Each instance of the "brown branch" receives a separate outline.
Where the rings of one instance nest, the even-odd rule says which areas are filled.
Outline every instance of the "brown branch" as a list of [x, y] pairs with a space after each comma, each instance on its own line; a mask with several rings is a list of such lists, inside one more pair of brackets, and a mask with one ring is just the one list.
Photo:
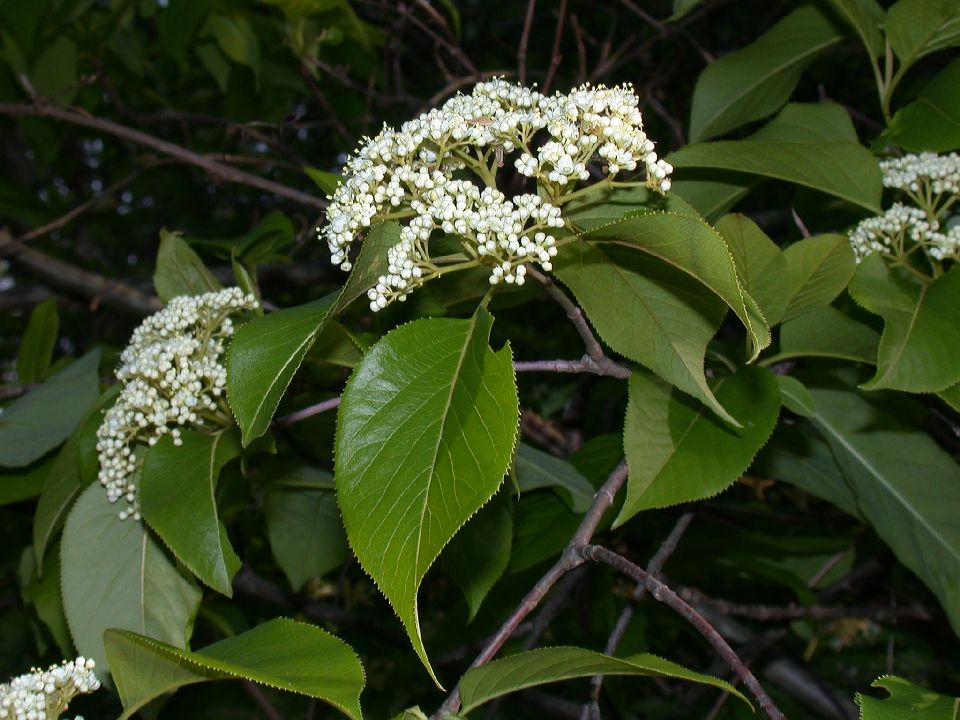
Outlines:
[[[688, 512], [682, 515], [647, 565], [646, 572], [655, 577], [659, 574], [666, 562], [675, 550], [679, 542], [693, 518], [693, 513]], [[646, 587], [642, 584], [638, 583], [631, 596], [630, 601], [625, 605], [610, 634], [604, 650], [604, 654], [611, 655], [615, 653], [635, 611], [636, 603], [642, 599], [646, 592]], [[599, 700], [602, 690], [604, 675], [595, 675], [591, 681], [591, 700], [584, 707], [581, 716], [583, 720], [600, 717]]]
[[586, 355], [579, 360], [552, 360], [530, 361], [518, 361], [514, 363], [516, 372], [544, 372], [567, 373], [586, 373], [625, 379], [629, 379], [631, 373], [630, 369], [605, 357], [598, 361]]
[[752, 673], [726, 641], [708, 621], [667, 586], [638, 566], [617, 553], [596, 545], [587, 545], [578, 548], [579, 555], [584, 559], [605, 564], [630, 577], [646, 587], [647, 591], [658, 601], [666, 605], [690, 623], [712, 646], [734, 671], [757, 701], [760, 706], [771, 720], [786, 720], [785, 715], [780, 711]]
[[554, 38], [550, 64], [543, 84], [542, 91], [545, 95], [551, 86], [555, 73], [559, 66], [562, 60], [560, 49], [565, 18], [567, 13], [567, 0], [561, 0], [558, 12], [558, 18]]
[[88, 115], [78, 111], [58, 107], [39, 101], [32, 104], [0, 103], [0, 115], [48, 118], [84, 127], [130, 141], [203, 169], [212, 176], [225, 181], [249, 186], [303, 205], [326, 208], [327, 203], [325, 199], [313, 196], [270, 180], [234, 168], [192, 151], [184, 147], [109, 120]]
[[243, 680], [243, 686], [245, 690], [268, 720], [281, 720], [281, 716], [265, 694], [256, 683], [249, 680]]
[[542, 285], [549, 296], [562, 307], [580, 335], [584, 342], [587, 354], [592, 359], [599, 362], [605, 356], [602, 347], [590, 327], [581, 309], [555, 284], [553, 280], [532, 266], [527, 266], [527, 274], [535, 279]]
[[587, 77], [586, 62], [586, 48], [581, 27], [576, 12], [571, 15], [571, 23], [574, 33], [575, 42], [577, 47], [578, 59], [577, 84], [581, 84], [585, 82]]
[[[580, 551], [590, 541], [604, 514], [612, 504], [616, 494], [627, 478], [628, 471], [625, 461], [621, 461], [594, 496], [593, 502], [559, 559], [540, 579], [524, 597], [518, 606], [496, 632], [473, 662], [471, 668], [483, 665], [494, 657], [522, 622], [540, 603], [557, 581], [569, 572], [582, 565], [585, 560]], [[438, 720], [456, 712], [460, 706], [459, 684], [450, 694], [438, 710], [431, 716], [433, 720]]]
[[526, 85], [526, 64], [528, 47], [536, 5], [536, 0], [529, 0], [527, 7], [523, 28], [517, 51], [518, 65], [518, 77], [520, 85]]
[[151, 314], [163, 307], [159, 299], [144, 293], [120, 281], [107, 278], [98, 274], [83, 270], [10, 238], [9, 233], [4, 229], [0, 229], [0, 254], [9, 253], [16, 264], [24, 266], [53, 287], [104, 303], [121, 310], [139, 315]]
[[279, 428], [288, 426], [302, 421], [306, 419], [338, 407], [341, 402], [341, 397], [338, 396], [306, 407], [285, 416], [275, 419], [272, 424], [272, 428]]

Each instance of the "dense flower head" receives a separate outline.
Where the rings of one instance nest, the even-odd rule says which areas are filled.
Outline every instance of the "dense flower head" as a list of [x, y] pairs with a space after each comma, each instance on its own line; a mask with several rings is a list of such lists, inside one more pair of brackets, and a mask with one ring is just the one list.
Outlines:
[[960, 155], [953, 153], [944, 156], [926, 152], [885, 160], [880, 163], [884, 185], [897, 191], [899, 199], [881, 215], [863, 220], [849, 234], [851, 244], [858, 262], [873, 253], [879, 253], [898, 262], [905, 262], [909, 256], [913, 265], [925, 256], [935, 275], [940, 272], [939, 263], [960, 259], [960, 223], [957, 218], [950, 219], [952, 209], [960, 194]]
[[29, 673], [13, 678], [8, 684], [0, 684], [0, 720], [55, 720], [68, 709], [69, 702], [77, 695], [90, 693], [100, 688], [100, 683], [93, 671], [96, 663], [91, 659], [79, 657], [74, 660], [68, 660], [44, 670], [36, 668]]
[[[670, 190], [672, 166], [658, 157], [654, 144], [644, 132], [636, 94], [630, 86], [608, 87], [585, 85], [566, 94], [549, 95], [498, 78], [476, 85], [470, 95], [457, 94], [439, 107], [365, 141], [343, 168], [344, 181], [330, 198], [326, 225], [318, 230], [328, 245], [333, 263], [349, 271], [349, 250], [359, 232], [384, 219], [406, 220], [399, 243], [389, 252], [389, 270], [368, 293], [374, 311], [406, 295], [443, 270], [431, 261], [428, 242], [435, 230], [458, 236], [469, 259], [490, 268], [490, 283], [523, 283], [526, 262], [537, 262], [547, 269], [556, 251], [556, 230], [565, 225], [559, 208], [577, 183], [591, 180], [591, 170], [608, 181], [625, 172], [642, 171], [645, 184], [661, 192]], [[511, 164], [519, 174], [535, 180], [538, 192], [507, 197], [497, 186], [497, 173], [511, 153], [517, 154]]]
[[259, 305], [253, 295], [246, 295], [237, 287], [195, 296], [177, 296], [166, 307], [143, 321], [135, 330], [115, 374], [123, 386], [116, 402], [106, 413], [97, 434], [100, 467], [99, 479], [112, 503], [124, 498], [129, 506], [120, 512], [120, 518], [139, 518], [135, 478], [140, 460], [137, 450], [145, 445], [152, 445], [168, 433], [180, 445], [181, 427], [203, 427], [221, 424], [229, 420], [224, 398], [226, 371], [221, 362], [227, 342], [233, 333], [232, 315], [244, 310], [253, 310]]

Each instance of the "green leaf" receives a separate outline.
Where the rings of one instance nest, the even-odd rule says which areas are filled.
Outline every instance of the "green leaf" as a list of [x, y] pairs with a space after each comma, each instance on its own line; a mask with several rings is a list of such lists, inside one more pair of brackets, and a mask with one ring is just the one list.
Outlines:
[[624, 429], [624, 448], [630, 472], [623, 506], [614, 524], [621, 525], [642, 510], [665, 507], [714, 496], [734, 483], [749, 466], [755, 455], [768, 439], [777, 421], [781, 404], [780, 388], [773, 374], [763, 368], [746, 365], [734, 375], [716, 382], [716, 396], [743, 424], [742, 430], [734, 431], [658, 379], [646, 373], [635, 372], [629, 382], [629, 400]]
[[583, 235], [585, 240], [597, 242], [611, 242], [640, 250], [668, 263], [699, 281], [724, 301], [737, 315], [746, 328], [753, 350], [751, 361], [770, 343], [769, 329], [755, 302], [742, 288], [731, 251], [719, 233], [705, 222], [691, 215], [671, 212], [657, 212], [625, 217], [621, 220], [598, 227]]
[[856, 262], [848, 238], [839, 234], [829, 234], [806, 238], [791, 245], [784, 251], [787, 267], [786, 287], [788, 300], [783, 315], [783, 322], [788, 321], [811, 309], [828, 306], [847, 286], [856, 269]]
[[960, 6], [953, 0], [899, 0], [890, 7], [887, 14], [886, 29], [890, 44], [901, 63], [900, 74], [919, 59], [928, 54], [960, 43]]
[[815, 414], [816, 410], [815, 404], [809, 390], [802, 382], [791, 376], [777, 375], [776, 379], [780, 387], [782, 405], [798, 415], [805, 417], [809, 417]]
[[11, 504], [37, 496], [41, 491], [44, 480], [55, 463], [55, 459], [46, 459], [24, 468], [19, 468], [15, 470], [5, 469], [0, 470], [0, 506]]
[[654, 655], [642, 654], [618, 658], [576, 647], [548, 647], [521, 653], [485, 664], [467, 671], [460, 684], [462, 706], [461, 713], [465, 714], [497, 697], [523, 689], [553, 682], [596, 675], [645, 676], [685, 680], [718, 688], [733, 695], [752, 707], [749, 701], [728, 682], [689, 670], [677, 664]]
[[305, 167], [304, 171], [317, 185], [321, 190], [329, 196], [333, 195], [338, 185], [342, 182], [343, 178], [339, 174], [324, 171], [311, 167]]
[[559, 497], [552, 493], [535, 493], [521, 496], [514, 511], [514, 530], [510, 561], [507, 572], [512, 574], [520, 572], [558, 554], [566, 546], [582, 519], [581, 515], [573, 513]]
[[95, 349], [55, 374], [38, 387], [5, 407], [0, 415], [0, 466], [22, 467], [30, 464], [63, 442], [73, 431], [95, 402], [99, 393], [99, 373], [100, 349]]
[[282, 397], [312, 344], [325, 323], [338, 296], [332, 292], [318, 300], [303, 305], [274, 312], [253, 320], [239, 328], [231, 342], [225, 361], [227, 372], [227, 395], [232, 410], [242, 431], [242, 440], [245, 447], [253, 440], [266, 432]]
[[519, 420], [519, 407], [510, 347], [494, 353], [487, 344], [493, 317], [482, 307], [469, 319], [420, 319], [391, 331], [372, 347], [350, 377], [338, 413], [335, 480], [348, 538], [362, 566], [374, 579], [399, 616], [421, 660], [435, 679], [420, 635], [416, 591], [431, 564], [462, 525], [493, 496], [502, 481], [513, 452]]
[[850, 318], [836, 308], [828, 306], [809, 310], [784, 323], [780, 332], [780, 351], [774, 358], [778, 360], [800, 356], [827, 357], [876, 364], [880, 336], [868, 326]]
[[731, 214], [723, 217], [716, 223], [716, 229], [723, 237], [731, 253], [744, 289], [756, 302], [762, 312], [767, 324], [772, 327], [782, 318], [788, 299], [783, 279], [788, 272], [786, 259], [776, 244], [749, 218], [740, 214]]
[[170, 0], [166, 7], [159, 12], [157, 22], [157, 29], [160, 41], [167, 53], [182, 66], [186, 61], [186, 54], [200, 26], [209, 13], [212, 6], [212, 0]]
[[77, 651], [84, 656], [93, 658], [101, 675], [110, 670], [103, 644], [104, 631], [110, 628], [131, 630], [179, 647], [185, 647], [191, 633], [193, 620], [201, 598], [200, 589], [182, 576], [149, 534], [142, 522], [118, 519], [119, 507], [109, 502], [103, 488], [97, 484], [87, 487], [73, 507], [67, 519], [61, 544], [61, 584], [65, 614]]
[[928, 83], [913, 102], [897, 111], [885, 132], [877, 139], [876, 144], [895, 144], [911, 152], [931, 151], [944, 152], [960, 148], [960, 95], [955, 91], [960, 83], [960, 59], [956, 59]]
[[171, 436], [164, 436], [144, 454], [139, 486], [141, 512], [144, 519], [183, 564], [205, 584], [224, 595], [232, 596], [231, 582], [241, 563], [230, 544], [217, 512], [216, 491], [220, 470], [227, 462], [241, 453], [239, 439], [233, 428], [210, 434], [188, 429], [182, 432], [180, 445], [175, 445]]
[[781, 20], [750, 45], [720, 58], [709, 64], [699, 76], [693, 93], [690, 127], [690, 141], [696, 143], [726, 133], [749, 122], [763, 118], [775, 112], [790, 98], [805, 68], [816, 56], [839, 40], [841, 35], [831, 21], [815, 6], [805, 6], [796, 10]]
[[212, 275], [197, 254], [182, 238], [180, 233], [170, 232], [163, 228], [160, 232], [160, 244], [157, 256], [154, 278], [154, 286], [158, 296], [164, 303], [175, 297], [181, 295], [198, 295], [221, 289], [221, 285]]
[[38, 382], [43, 379], [51, 363], [53, 351], [57, 340], [59, 328], [59, 318], [55, 298], [50, 298], [35, 307], [31, 313], [27, 327], [21, 340], [16, 367], [19, 382], [26, 384]]
[[42, 574], [37, 573], [34, 554], [31, 548], [26, 548], [21, 559], [21, 568], [29, 567], [28, 581], [23, 583], [23, 596], [25, 601], [32, 605], [40, 619], [47, 628], [64, 657], [74, 656], [75, 653], [65, 618], [60, 586], [60, 560], [58, 547], [48, 557]]
[[78, 48], [74, 41], [62, 33], [45, 45], [43, 51], [33, 64], [29, 77], [31, 83], [41, 97], [56, 97], [62, 102], [70, 102], [76, 93], [78, 82]]
[[882, 178], [876, 158], [859, 143], [848, 115], [842, 107], [833, 103], [806, 104], [790, 104], [772, 121], [752, 135], [742, 140], [719, 141], [689, 145], [667, 156], [667, 160], [678, 168], [712, 168], [747, 173], [790, 182], [832, 195], [879, 213], [882, 188]]
[[366, 295], [367, 290], [376, 285], [378, 278], [387, 272], [388, 250], [399, 243], [400, 231], [400, 224], [392, 221], [379, 224], [368, 230], [357, 259], [353, 265], [353, 269], [340, 293], [333, 311], [333, 315], [338, 315], [357, 299]]
[[859, 512], [890, 547], [904, 565], [915, 572], [939, 599], [955, 631], [960, 632], [960, 525], [956, 521], [956, 508], [960, 506], [960, 466], [924, 432], [904, 424], [870, 404], [855, 392], [843, 389], [812, 389], [817, 412], [813, 420], [831, 448], [856, 499]]
[[722, 301], [689, 275], [658, 259], [612, 243], [582, 243], [577, 246], [579, 253], [561, 253], [555, 265], [556, 276], [572, 290], [584, 312], [605, 342], [616, 351], [652, 370], [665, 380], [703, 402], [727, 422], [736, 423], [712, 394], [704, 374], [704, 360], [707, 346], [719, 326], [725, 311]]
[[960, 383], [959, 383], [937, 393], [938, 397], [939, 397], [956, 411], [960, 413]]
[[261, 70], [260, 51], [258, 38], [249, 22], [237, 14], [232, 15], [214, 15], [209, 18], [207, 25], [207, 29], [213, 36], [224, 55], [234, 62], [245, 65], [251, 69], [258, 83]]
[[882, 56], [884, 51], [884, 38], [880, 29], [884, 24], [886, 12], [875, 0], [831, 0], [831, 4], [840, 14], [856, 31], [863, 43], [872, 62], [876, 58]]
[[341, 324], [332, 320], [327, 320], [307, 356], [307, 362], [321, 362], [340, 367], [352, 369], [361, 360], [363, 353], [359, 340]]
[[513, 517], [511, 499], [507, 493], [501, 492], [490, 502], [478, 511], [450, 542], [441, 555], [441, 565], [464, 595], [468, 606], [468, 622], [473, 620], [483, 601], [498, 579], [502, 576], [510, 561], [513, 526]]
[[514, 461], [514, 466], [521, 493], [543, 488], [553, 488], [557, 494], [574, 512], [581, 513], [585, 512], [592, 502], [595, 491], [594, 487], [567, 461], [548, 454], [526, 444], [520, 442]]
[[348, 548], [343, 523], [333, 490], [332, 476], [323, 471], [311, 469], [327, 483], [328, 489], [296, 488], [284, 484], [285, 477], [273, 477], [264, 494], [264, 513], [270, 545], [274, 557], [295, 591], [299, 591], [309, 579], [321, 577], [341, 565], [348, 556]]
[[194, 44], [194, 51], [200, 59], [201, 63], [214, 80], [222, 93], [227, 92], [231, 68], [230, 64], [216, 45], [210, 42]]
[[916, 685], [900, 677], [887, 675], [876, 679], [870, 686], [884, 689], [889, 693], [889, 697], [882, 699], [874, 698], [860, 693], [856, 693], [856, 701], [861, 710], [860, 715], [861, 720], [956, 720], [960, 702], [960, 698], [941, 695]]
[[668, 19], [668, 21], [675, 21], [680, 19], [686, 15], [699, 5], [701, 4], [702, 0], [673, 0], [673, 13]]
[[315, 626], [285, 618], [276, 618], [241, 634], [225, 639], [194, 652], [184, 650], [133, 632], [111, 629], [106, 632], [104, 639], [117, 688], [124, 710], [121, 720], [128, 718], [149, 702], [179, 687], [208, 681], [241, 679], [322, 700], [355, 720], [362, 720], [359, 699], [365, 680], [360, 660], [347, 644]]
[[108, 388], [100, 397], [74, 433], [67, 441], [53, 460], [50, 470], [44, 480], [33, 523], [33, 543], [38, 565], [42, 564], [47, 545], [63, 526], [68, 510], [84, 487], [96, 479], [100, 467], [96, 448], [97, 440], [97, 431], [102, 421], [103, 410], [114, 402], [120, 390], [120, 384]]
[[881, 255], [873, 254], [861, 263], [849, 288], [850, 294], [862, 307], [884, 318], [884, 329], [880, 340], [876, 375], [862, 386], [868, 389], [888, 388], [912, 392], [935, 392], [944, 390], [960, 381], [960, 365], [955, 361], [960, 354], [960, 268], [955, 267], [930, 284], [925, 284], [912, 276], [888, 267]]
[[671, 193], [681, 197], [692, 206], [707, 220], [712, 222], [735, 205], [738, 201], [747, 196], [751, 188], [758, 181], [753, 176], [726, 171], [696, 170], [675, 173]]

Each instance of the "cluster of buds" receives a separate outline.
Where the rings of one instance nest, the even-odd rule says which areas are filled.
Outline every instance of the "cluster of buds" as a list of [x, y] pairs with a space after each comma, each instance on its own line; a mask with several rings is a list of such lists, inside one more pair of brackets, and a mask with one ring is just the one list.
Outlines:
[[210, 428], [222, 427], [232, 422], [225, 398], [226, 370], [222, 363], [225, 347], [234, 330], [231, 315], [259, 307], [256, 299], [236, 287], [197, 296], [174, 297], [165, 308], [144, 320], [136, 329], [121, 356], [121, 364], [115, 373], [123, 387], [115, 404], [107, 411], [98, 430], [99, 478], [111, 503], [124, 499], [128, 505], [119, 514], [122, 519], [140, 517], [136, 496], [136, 476], [144, 449], [169, 433], [175, 445], [180, 443], [181, 427]]
[[926, 258], [926, 267], [917, 268], [924, 272], [931, 269], [934, 276], [939, 274], [943, 261], [960, 259], [960, 218], [950, 219], [953, 206], [960, 196], [960, 156], [954, 153], [942, 155], [927, 152], [883, 161], [881, 167], [885, 187], [897, 190], [903, 202], [897, 201], [882, 215], [864, 220], [850, 232], [850, 240], [858, 261], [873, 253], [879, 253], [898, 263], [912, 262], [911, 268], [921, 256]]
[[[399, 243], [390, 250], [388, 271], [368, 293], [372, 310], [378, 310], [395, 300], [403, 300], [417, 287], [452, 267], [443, 261], [455, 262], [457, 268], [484, 265], [490, 269], [490, 283], [523, 283], [526, 262], [536, 262], [547, 270], [556, 252], [556, 229], [565, 227], [560, 208], [580, 192], [573, 190], [577, 184], [595, 177], [611, 186], [622, 173], [644, 172], [641, 183], [662, 193], [670, 190], [672, 166], [658, 157], [653, 142], [644, 134], [638, 99], [631, 86], [608, 87], [585, 85], [566, 94], [544, 95], [533, 89], [496, 79], [476, 85], [470, 95], [460, 95], [395, 129], [386, 127], [375, 138], [367, 138], [343, 168], [344, 180], [330, 198], [326, 224], [317, 231], [327, 242], [333, 263], [348, 271], [350, 248], [358, 234], [375, 223], [392, 219], [404, 221]], [[517, 155], [512, 164], [518, 173], [535, 181], [537, 192], [507, 197], [497, 185], [498, 172], [511, 152]], [[466, 254], [433, 261], [428, 242], [436, 231], [457, 236]]]
[[90, 693], [99, 689], [100, 683], [93, 671], [95, 664], [93, 660], [80, 657], [52, 666], [44, 671], [36, 667], [29, 673], [13, 678], [8, 684], [0, 684], [0, 720], [56, 720], [66, 711], [71, 700], [77, 695]]

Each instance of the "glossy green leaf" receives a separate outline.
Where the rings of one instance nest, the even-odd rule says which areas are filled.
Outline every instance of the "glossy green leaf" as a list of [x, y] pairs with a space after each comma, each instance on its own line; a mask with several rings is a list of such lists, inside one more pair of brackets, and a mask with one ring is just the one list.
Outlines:
[[787, 274], [787, 261], [777, 245], [749, 218], [740, 214], [731, 214], [723, 217], [716, 224], [717, 231], [721, 234], [731, 253], [743, 286], [759, 307], [767, 324], [771, 327], [779, 322], [783, 315], [788, 299], [784, 278]]
[[318, 300], [296, 307], [280, 310], [255, 319], [239, 328], [231, 342], [225, 361], [227, 372], [227, 396], [232, 410], [242, 431], [242, 439], [244, 447], [267, 431], [281, 398], [328, 317], [337, 297], [337, 293], [331, 293]]
[[259, 40], [250, 23], [237, 13], [228, 15], [215, 15], [210, 17], [206, 26], [213, 36], [224, 55], [234, 62], [245, 65], [251, 69], [255, 78], [259, 79], [261, 66]]
[[103, 634], [109, 627], [130, 630], [179, 647], [186, 647], [202, 593], [195, 585], [183, 577], [150, 535], [142, 522], [119, 519], [120, 506], [108, 502], [105, 490], [98, 483], [87, 487], [72, 508], [66, 522], [61, 547], [61, 584], [65, 614], [78, 653], [96, 660], [98, 674], [111, 670], [104, 649]]
[[469, 670], [463, 677], [460, 684], [462, 706], [461, 713], [468, 713], [490, 700], [522, 689], [565, 680], [600, 675], [643, 676], [676, 679], [708, 685], [724, 690], [752, 707], [750, 703], [739, 691], [723, 680], [689, 670], [677, 664], [654, 655], [641, 654], [618, 658], [577, 647], [548, 647], [521, 653], [491, 662]]
[[218, 514], [216, 500], [216, 488], [221, 468], [241, 452], [238, 434], [233, 428], [210, 434], [188, 429], [181, 433], [182, 445], [175, 445], [170, 436], [164, 436], [145, 453], [140, 475], [139, 491], [142, 516], [180, 561], [205, 584], [224, 595], [232, 596], [231, 581], [242, 564], [230, 544]]
[[42, 565], [47, 546], [62, 527], [69, 509], [84, 487], [96, 479], [99, 468], [96, 446], [97, 440], [96, 433], [102, 421], [104, 409], [111, 405], [121, 389], [118, 384], [109, 387], [100, 397], [74, 433], [62, 447], [52, 462], [50, 471], [44, 479], [33, 522], [33, 544], [38, 566]]
[[376, 285], [378, 278], [387, 271], [387, 251], [399, 242], [400, 234], [400, 225], [396, 222], [386, 222], [375, 226], [367, 231], [359, 254], [351, 272], [339, 295], [332, 314], [338, 315], [357, 299], [366, 295], [367, 290]]
[[778, 360], [799, 356], [830, 357], [872, 364], [876, 363], [880, 336], [868, 326], [852, 319], [834, 307], [828, 306], [808, 310], [783, 324], [780, 333], [780, 351], [774, 358]]
[[876, 158], [859, 143], [849, 117], [843, 108], [832, 102], [806, 105], [790, 104], [767, 125], [745, 139], [692, 144], [668, 155], [666, 159], [678, 168], [712, 168], [752, 174], [793, 183], [826, 193], [879, 213], [882, 188], [882, 178]]
[[197, 295], [219, 290], [222, 286], [212, 275], [198, 255], [182, 238], [181, 233], [167, 231], [164, 227], [160, 232], [160, 243], [153, 280], [156, 293], [162, 301], [167, 302], [174, 297], [181, 295]]
[[138, 633], [113, 629], [106, 631], [104, 639], [115, 682], [124, 710], [120, 720], [125, 720], [153, 699], [184, 686], [204, 682], [235, 679], [246, 680], [322, 700], [355, 720], [362, 720], [359, 699], [365, 679], [361, 662], [346, 643], [315, 626], [285, 618], [276, 618], [241, 634], [222, 640], [197, 651], [186, 651]]
[[681, 214], [668, 211], [627, 216], [621, 220], [598, 227], [583, 235], [584, 239], [596, 242], [609, 242], [640, 250], [664, 261], [693, 277], [722, 299], [734, 312], [745, 326], [753, 349], [752, 360], [770, 343], [769, 329], [755, 302], [742, 287], [731, 251], [719, 233], [705, 222], [687, 213]]
[[827, 306], [846, 288], [856, 269], [856, 263], [848, 238], [839, 234], [829, 234], [806, 238], [791, 245], [783, 251], [787, 266], [786, 288], [787, 292], [787, 305], [783, 314], [783, 322], [788, 321], [811, 309]]
[[30, 464], [63, 442], [74, 430], [96, 401], [99, 393], [99, 369], [100, 351], [96, 349], [62, 369], [39, 386], [3, 408], [0, 418], [0, 466], [22, 467]]
[[433, 675], [420, 634], [416, 592], [430, 565], [461, 526], [492, 497], [502, 481], [512, 455], [518, 427], [519, 409], [510, 347], [494, 353], [487, 344], [493, 317], [482, 307], [469, 319], [420, 319], [391, 331], [369, 350], [348, 381], [338, 413], [335, 480], [348, 538], [362, 566], [373, 578], [400, 617], [423, 663]]
[[26, 328], [22, 337], [16, 364], [17, 375], [19, 382], [26, 384], [39, 382], [43, 379], [51, 363], [53, 351], [57, 340], [59, 328], [59, 317], [55, 298], [50, 298], [35, 307], [32, 311]]
[[699, 76], [693, 94], [690, 125], [690, 141], [697, 143], [728, 132], [747, 123], [773, 114], [790, 98], [804, 69], [816, 56], [839, 40], [841, 36], [834, 24], [816, 6], [803, 6], [778, 22], [750, 45], [722, 57], [709, 64]]
[[646, 373], [635, 372], [629, 382], [629, 400], [624, 429], [624, 448], [630, 472], [623, 505], [614, 526], [621, 525], [642, 510], [666, 507], [714, 496], [734, 483], [748, 467], [756, 454], [770, 436], [778, 417], [781, 404], [780, 388], [774, 375], [763, 368], [747, 366], [739, 369], [736, 374], [718, 381], [715, 386], [716, 397], [744, 424], [741, 430], [732, 429], [658, 379]]
[[272, 553], [295, 591], [299, 591], [309, 579], [320, 577], [340, 566], [348, 556], [348, 548], [343, 523], [333, 490], [332, 476], [327, 472], [305, 467], [326, 484], [326, 489], [314, 487], [296, 487], [288, 485], [286, 481], [296, 482], [296, 472], [280, 477], [273, 476], [264, 493], [264, 515]]
[[960, 148], [960, 95], [955, 91], [960, 84], [960, 59], [956, 59], [926, 85], [914, 101], [897, 111], [886, 130], [877, 140], [878, 144], [895, 144], [911, 152], [929, 151], [934, 152], [944, 152]]
[[796, 414], [806, 417], [814, 415], [816, 411], [814, 400], [808, 388], [800, 381], [792, 376], [782, 375], [776, 375], [780, 390], [782, 405]]
[[553, 488], [573, 511], [579, 513], [585, 512], [592, 502], [595, 491], [594, 487], [567, 461], [536, 449], [524, 443], [520, 443], [514, 460], [514, 468], [521, 493], [543, 488]]
[[556, 274], [573, 292], [591, 323], [605, 342], [616, 351], [652, 370], [665, 380], [700, 400], [728, 422], [736, 422], [713, 395], [704, 376], [704, 360], [707, 346], [717, 329], [725, 312], [724, 303], [689, 275], [658, 259], [614, 243], [581, 243], [574, 253], [562, 253], [556, 263]]
[[875, 254], [866, 258], [859, 266], [848, 291], [860, 306], [884, 318], [884, 329], [880, 340], [876, 375], [863, 386], [869, 389], [887, 388], [913, 392], [935, 392], [943, 390], [960, 381], [960, 364], [955, 360], [960, 354], [960, 268], [953, 268], [931, 284], [926, 284], [905, 273], [889, 268], [881, 255]]
[[501, 492], [490, 502], [476, 513], [448, 544], [441, 557], [441, 565], [464, 595], [468, 606], [468, 622], [473, 620], [483, 601], [498, 579], [502, 576], [510, 561], [513, 526], [512, 500], [508, 494]]
[[846, 21], [854, 28], [872, 60], [881, 56], [884, 51], [884, 37], [880, 29], [883, 25], [885, 20], [885, 10], [874, 0], [831, 0], [831, 4]]
[[955, 631], [960, 632], [960, 529], [955, 508], [960, 507], [960, 466], [926, 434], [882, 412], [852, 390], [810, 388], [818, 411], [813, 420], [831, 448], [847, 482], [856, 497], [859, 512], [896, 554], [899, 560], [918, 575], [939, 599]]
[[886, 675], [876, 679], [870, 686], [888, 691], [889, 696], [883, 699], [871, 697], [862, 693], [856, 693], [856, 701], [860, 708], [860, 720], [956, 720], [960, 706], [960, 697], [944, 696], [916, 685], [901, 677]]
[[890, 44], [901, 63], [901, 71], [926, 55], [939, 50], [960, 44], [960, 7], [955, 0], [899, 0], [889, 8], [887, 15], [886, 30]]

